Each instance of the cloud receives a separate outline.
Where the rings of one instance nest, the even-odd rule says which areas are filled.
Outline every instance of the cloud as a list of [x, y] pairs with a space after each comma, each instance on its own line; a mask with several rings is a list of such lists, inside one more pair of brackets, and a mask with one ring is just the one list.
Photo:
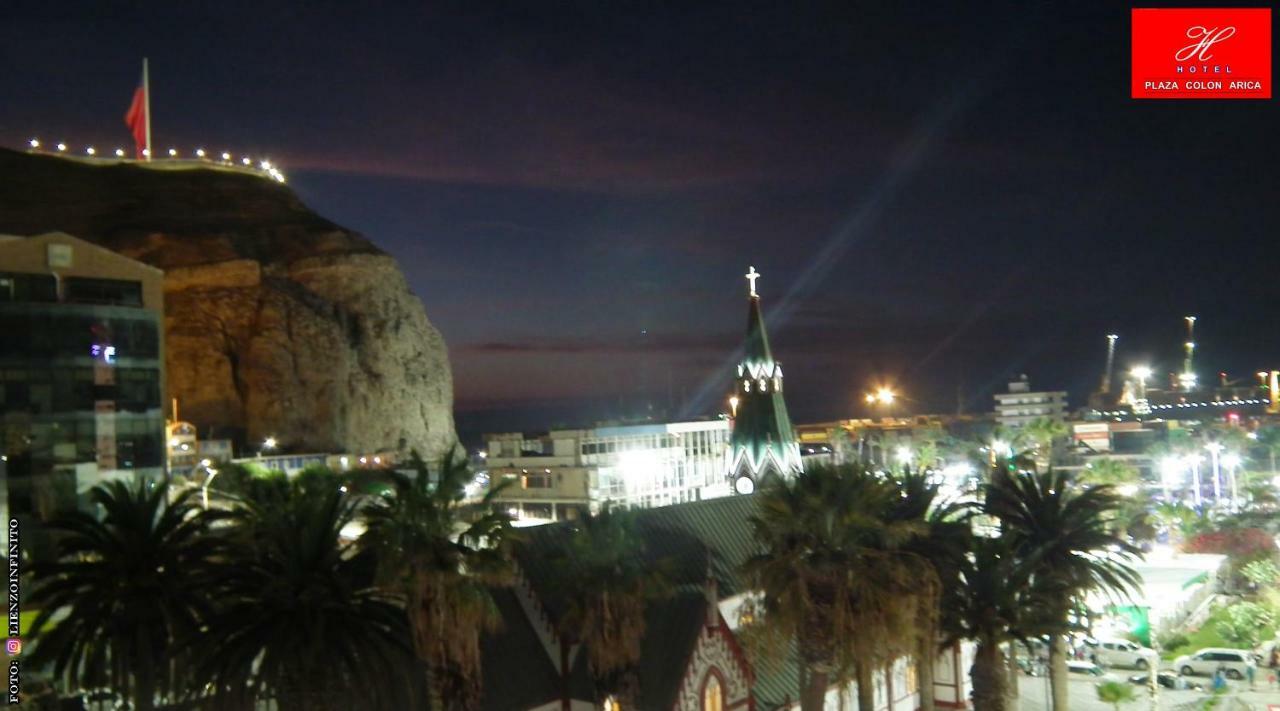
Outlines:
[[716, 334], [654, 334], [628, 338], [610, 339], [574, 339], [519, 341], [490, 341], [459, 345], [454, 349], [461, 354], [501, 356], [506, 355], [521, 356], [538, 354], [611, 355], [627, 353], [639, 354], [664, 352], [692, 354], [723, 351], [727, 343], [730, 349], [740, 337], [723, 332]]

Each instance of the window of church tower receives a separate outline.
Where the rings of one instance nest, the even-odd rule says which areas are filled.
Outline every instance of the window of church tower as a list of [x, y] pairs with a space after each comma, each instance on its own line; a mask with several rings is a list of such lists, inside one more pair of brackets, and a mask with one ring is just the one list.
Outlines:
[[759, 378], [759, 390], [762, 392], [767, 392], [767, 380], [764, 378]]
[[751, 380], [744, 380], [743, 383], [744, 393], [751, 393]]

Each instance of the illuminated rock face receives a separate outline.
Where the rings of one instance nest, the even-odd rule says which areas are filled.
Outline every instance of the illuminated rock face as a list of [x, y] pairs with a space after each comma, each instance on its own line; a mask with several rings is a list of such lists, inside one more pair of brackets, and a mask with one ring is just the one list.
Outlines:
[[62, 230], [165, 270], [167, 396], [178, 398], [182, 419], [195, 423], [204, 437], [213, 427], [251, 443], [273, 435], [288, 450], [366, 452], [415, 448], [432, 457], [453, 444], [452, 383], [446, 347], [394, 260], [364, 238], [312, 214], [288, 188], [253, 176], [213, 171], [161, 172], [130, 166], [89, 166], [62, 159], [0, 151], [0, 233], [31, 234]]

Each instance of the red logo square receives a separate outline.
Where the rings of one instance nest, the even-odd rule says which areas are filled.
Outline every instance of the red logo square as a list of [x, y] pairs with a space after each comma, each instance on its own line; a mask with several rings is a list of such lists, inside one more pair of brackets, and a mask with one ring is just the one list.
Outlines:
[[1183, 8], [1173, 9], [1133, 8], [1132, 13], [1132, 58], [1131, 97], [1137, 99], [1270, 99], [1272, 94], [1271, 29], [1271, 8]]

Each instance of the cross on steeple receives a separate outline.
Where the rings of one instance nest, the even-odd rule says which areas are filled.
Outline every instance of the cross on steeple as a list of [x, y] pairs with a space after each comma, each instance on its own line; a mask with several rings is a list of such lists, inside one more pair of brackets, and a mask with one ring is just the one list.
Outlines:
[[752, 297], [758, 297], [755, 281], [762, 275], [756, 271], [754, 266], [750, 266], [748, 271], [744, 276], [749, 282], [749, 295]]

